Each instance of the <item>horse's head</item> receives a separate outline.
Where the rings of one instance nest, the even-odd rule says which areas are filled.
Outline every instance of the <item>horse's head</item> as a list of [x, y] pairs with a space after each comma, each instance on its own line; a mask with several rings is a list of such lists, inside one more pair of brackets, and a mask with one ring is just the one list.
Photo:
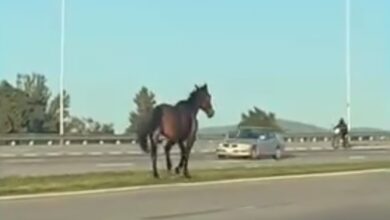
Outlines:
[[212, 105], [211, 96], [208, 90], [208, 88], [207, 84], [204, 85], [200, 87], [199, 88], [196, 84], [195, 89], [195, 90], [193, 94], [195, 98], [196, 105], [203, 111], [204, 111], [209, 118], [213, 117], [215, 113], [215, 112]]

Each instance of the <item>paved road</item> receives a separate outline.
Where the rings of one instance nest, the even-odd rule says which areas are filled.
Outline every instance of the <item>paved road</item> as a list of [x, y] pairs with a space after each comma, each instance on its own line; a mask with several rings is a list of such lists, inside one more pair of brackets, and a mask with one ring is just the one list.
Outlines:
[[[150, 169], [150, 160], [148, 155], [102, 155], [100, 156], [72, 156], [24, 158], [4, 158], [0, 160], [0, 177], [15, 175], [46, 175], [93, 172], [100, 171], [140, 170]], [[195, 153], [191, 155], [190, 162], [190, 169], [209, 168], [222, 168], [238, 166], [254, 167], [259, 166], [270, 166], [300, 164], [312, 164], [336, 162], [384, 160], [390, 160], [390, 150], [360, 151], [349, 151], [339, 150], [341, 151], [320, 152], [290, 152], [288, 156], [280, 161], [265, 158], [260, 160], [234, 159], [218, 160], [214, 154], [207, 154]], [[165, 157], [159, 155], [159, 166], [160, 172], [165, 172]], [[178, 161], [178, 156], [176, 153], [172, 158], [175, 165]]]
[[[106, 144], [101, 145], [88, 145], [52, 146], [43, 145], [31, 146], [4, 146], [0, 147], [0, 158], [21, 157], [37, 157], [43, 156], [47, 157], [70, 156], [83, 156], [87, 155], [92, 156], [98, 156], [102, 154], [109, 155], [136, 155], [143, 154], [140, 149], [138, 145], [132, 144], [122, 145]], [[193, 149], [194, 152], [208, 152], [215, 151], [217, 143], [209, 143], [204, 141], [196, 144]], [[172, 151], [174, 152], [178, 152], [178, 147], [174, 147]], [[161, 147], [159, 149], [162, 154]]]
[[67, 220], [71, 219], [90, 220], [130, 220], [174, 220], [178, 219], [189, 220], [234, 220], [238, 219], [245, 220], [265, 219], [270, 220], [327, 220], [331, 219], [340, 220], [348, 219], [359, 220], [388, 220], [390, 215], [390, 188], [388, 184], [390, 180], [390, 173], [353, 175], [349, 176], [325, 177], [303, 179], [237, 183], [203, 186], [154, 189], [102, 194], [20, 200], [0, 201], [0, 212], [4, 220]]
[[[143, 154], [138, 145], [132, 144], [114, 145], [116, 144], [105, 144], [99, 145], [77, 145], [61, 146], [57, 145], [51, 146], [43, 145], [25, 146], [0, 146], [0, 159], [5, 158], [13, 158], [24, 157], [28, 158], [41, 157], [61, 157], [68, 156], [72, 157], [77, 156], [90, 156], [113, 155], [138, 155]], [[288, 151], [315, 151], [332, 150], [330, 143], [320, 142], [322, 143], [290, 143], [286, 146]], [[193, 148], [193, 152], [202, 153], [207, 153], [214, 152], [219, 142], [213, 141], [209, 141], [199, 140]], [[382, 143], [371, 143], [367, 145], [355, 143], [353, 147], [354, 150], [371, 149], [390, 149], [390, 144]], [[178, 147], [174, 147], [172, 152], [178, 152]]]

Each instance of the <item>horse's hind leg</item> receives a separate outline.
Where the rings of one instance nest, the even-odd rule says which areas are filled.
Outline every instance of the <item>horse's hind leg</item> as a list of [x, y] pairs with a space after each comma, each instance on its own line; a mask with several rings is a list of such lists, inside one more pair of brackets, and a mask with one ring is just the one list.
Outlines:
[[152, 162], [153, 174], [154, 178], [159, 178], [159, 175], [157, 169], [157, 146], [155, 141], [152, 135], [150, 136], [151, 146], [151, 156]]
[[164, 149], [165, 150], [166, 162], [167, 169], [170, 173], [171, 172], [172, 166], [171, 160], [170, 157], [170, 151], [172, 147], [175, 143], [171, 141], [168, 141], [165, 146]]

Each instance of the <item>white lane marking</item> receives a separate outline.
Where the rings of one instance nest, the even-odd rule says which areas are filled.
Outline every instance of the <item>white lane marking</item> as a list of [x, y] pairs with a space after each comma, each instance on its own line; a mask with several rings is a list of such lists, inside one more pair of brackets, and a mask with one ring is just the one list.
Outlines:
[[95, 165], [97, 166], [95, 167], [129, 167], [135, 165], [132, 163], [100, 163]]
[[14, 154], [6, 153], [1, 153], [0, 155], [0, 159], [1, 157], [6, 158], [15, 157], [18, 155]]
[[231, 164], [235, 163], [233, 164], [240, 163], [245, 163], [243, 162], [247, 163], [248, 161], [233, 160], [217, 160], [219, 161], [215, 161], [216, 163], [225, 164]]
[[38, 163], [46, 161], [43, 159], [24, 159], [20, 158], [22, 159], [12, 159], [4, 160], [5, 163], [13, 164], [22, 163]]
[[352, 149], [361, 150], [377, 150], [386, 149], [390, 149], [390, 146], [385, 145], [371, 146], [367, 146], [361, 145], [363, 146], [352, 146]]
[[255, 206], [244, 206], [235, 208], [231, 209], [233, 210], [244, 210], [253, 209], [257, 209], [257, 207]]
[[45, 154], [46, 156], [53, 157], [60, 156], [64, 154], [61, 152], [49, 152]]
[[364, 156], [357, 155], [355, 156], [349, 156], [348, 159], [353, 160], [363, 160], [367, 158]]
[[332, 172], [326, 173], [312, 174], [296, 175], [274, 176], [270, 177], [250, 178], [235, 179], [225, 180], [185, 183], [162, 184], [150, 185], [137, 186], [129, 187], [111, 188], [92, 190], [88, 190], [68, 192], [49, 193], [35, 194], [20, 195], [12, 196], [0, 196], [0, 201], [22, 199], [31, 199], [51, 197], [73, 196], [80, 195], [85, 195], [103, 193], [108, 193], [121, 192], [141, 190], [154, 189], [174, 188], [181, 187], [189, 187], [204, 186], [226, 184], [253, 182], [276, 181], [280, 180], [301, 179], [313, 178], [328, 177], [332, 177], [354, 175], [358, 175], [376, 173], [386, 173], [390, 172], [390, 169], [365, 169], [367, 170], [351, 171]]
[[260, 164], [248, 164], [244, 166], [247, 168], [257, 168], [261, 166]]
[[36, 153], [26, 153], [21, 155], [23, 156], [21, 157], [38, 157], [38, 154]]
[[89, 152], [86, 154], [93, 156], [98, 156], [103, 155], [103, 152]]
[[85, 154], [82, 152], [69, 152], [67, 153], [66, 154], [66, 155], [71, 156], [81, 156]]
[[295, 150], [298, 151], [306, 151], [309, 149], [305, 147], [296, 147]]
[[134, 155], [144, 154], [142, 152], [136, 151], [126, 151], [125, 154]]
[[107, 153], [110, 155], [121, 155], [125, 152], [117, 151], [111, 151]]

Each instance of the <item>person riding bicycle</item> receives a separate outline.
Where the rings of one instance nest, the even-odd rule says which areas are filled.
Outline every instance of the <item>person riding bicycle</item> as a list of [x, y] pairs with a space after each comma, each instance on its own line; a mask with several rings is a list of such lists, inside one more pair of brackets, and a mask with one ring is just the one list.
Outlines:
[[346, 137], [348, 134], [348, 126], [345, 122], [343, 118], [342, 117], [339, 121], [339, 122], [334, 128], [335, 134], [337, 134], [341, 136], [345, 144], [346, 142]]

